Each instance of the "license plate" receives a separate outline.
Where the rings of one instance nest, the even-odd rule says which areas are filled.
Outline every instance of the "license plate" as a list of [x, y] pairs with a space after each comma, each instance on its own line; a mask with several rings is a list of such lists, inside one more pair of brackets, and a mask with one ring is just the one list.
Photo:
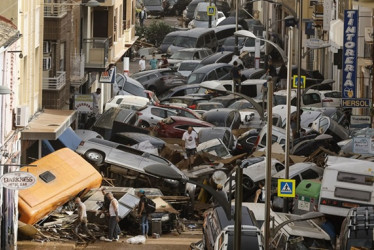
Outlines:
[[299, 200], [298, 203], [298, 209], [306, 211], [309, 211], [310, 209], [310, 202], [303, 201]]

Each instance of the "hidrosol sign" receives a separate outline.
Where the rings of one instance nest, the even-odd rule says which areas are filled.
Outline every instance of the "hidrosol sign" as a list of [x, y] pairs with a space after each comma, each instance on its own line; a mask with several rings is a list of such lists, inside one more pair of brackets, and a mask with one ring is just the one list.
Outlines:
[[36, 177], [30, 173], [28, 172], [16, 171], [18, 172], [12, 172], [4, 174], [0, 179], [0, 183], [1, 183], [3, 187], [10, 189], [18, 190], [25, 189], [32, 187], [36, 182]]

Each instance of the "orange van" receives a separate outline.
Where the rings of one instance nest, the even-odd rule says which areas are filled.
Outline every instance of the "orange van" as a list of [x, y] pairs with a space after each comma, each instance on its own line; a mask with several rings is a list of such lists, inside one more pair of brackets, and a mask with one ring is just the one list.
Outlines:
[[91, 189], [100, 187], [102, 181], [102, 177], [98, 171], [89, 163], [76, 153], [68, 148], [63, 148], [48, 155], [32, 163], [38, 167], [23, 167], [20, 171], [27, 171], [33, 174], [37, 179], [36, 184], [28, 189], [19, 191], [19, 209], [20, 221], [29, 224], [34, 224], [54, 210], [76, 196], [82, 195]]

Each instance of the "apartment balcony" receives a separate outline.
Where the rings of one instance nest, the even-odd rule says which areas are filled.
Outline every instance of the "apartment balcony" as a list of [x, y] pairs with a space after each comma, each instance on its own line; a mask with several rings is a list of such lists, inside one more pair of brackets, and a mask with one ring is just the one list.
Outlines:
[[75, 54], [71, 55], [71, 63], [72, 67], [71, 68], [70, 79], [71, 85], [78, 86], [79, 86], [85, 82], [86, 81], [85, 66], [85, 56], [84, 54], [78, 55], [80, 54]]
[[103, 71], [109, 66], [109, 62], [108, 58], [109, 52], [109, 47], [110, 47], [112, 43], [112, 39], [110, 38], [89, 38], [87, 39], [83, 39], [83, 49], [82, 47], [85, 57], [85, 69], [88, 71], [92, 71], [96, 70]]
[[53, 90], [58, 91], [63, 88], [66, 84], [66, 72], [64, 71], [57, 71], [56, 76], [54, 77], [44, 77], [43, 80], [43, 90]]
[[54, 1], [48, 0], [44, 0], [44, 17], [47, 18], [60, 18], [64, 17], [67, 13], [67, 10], [68, 6], [66, 0], [52, 0]]

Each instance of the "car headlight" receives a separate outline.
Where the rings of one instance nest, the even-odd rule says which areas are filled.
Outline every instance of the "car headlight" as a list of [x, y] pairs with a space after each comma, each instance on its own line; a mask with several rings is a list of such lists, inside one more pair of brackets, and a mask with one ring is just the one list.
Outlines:
[[170, 219], [169, 214], [166, 214], [162, 216], [161, 219], [162, 222], [168, 221]]

